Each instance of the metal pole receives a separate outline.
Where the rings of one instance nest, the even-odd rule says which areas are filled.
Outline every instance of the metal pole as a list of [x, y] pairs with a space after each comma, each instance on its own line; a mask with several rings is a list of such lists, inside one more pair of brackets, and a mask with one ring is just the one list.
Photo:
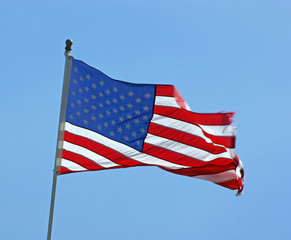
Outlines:
[[52, 187], [51, 200], [50, 211], [49, 222], [48, 229], [47, 240], [51, 240], [52, 225], [53, 221], [54, 206], [55, 200], [56, 185], [57, 181], [57, 175], [54, 169], [53, 183]]
[[72, 40], [68, 39], [67, 41], [66, 39], [65, 56], [66, 60], [65, 63], [65, 67], [63, 85], [62, 97], [60, 115], [59, 122], [58, 137], [56, 150], [55, 167], [54, 165], [53, 182], [52, 187], [51, 200], [49, 220], [48, 229], [47, 240], [51, 240], [51, 236], [53, 219], [54, 208], [57, 178], [60, 172], [61, 159], [62, 155], [63, 142], [64, 132], [64, 127], [66, 116], [66, 110], [67, 102], [69, 87], [70, 79], [72, 64], [72, 56], [70, 56], [71, 47], [73, 43]]

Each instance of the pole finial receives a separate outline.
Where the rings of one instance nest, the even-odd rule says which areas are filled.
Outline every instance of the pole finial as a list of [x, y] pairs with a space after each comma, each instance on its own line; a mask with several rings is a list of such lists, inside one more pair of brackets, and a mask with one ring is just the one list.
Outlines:
[[67, 53], [70, 54], [68, 53], [72, 50], [72, 46], [73, 42], [71, 39], [67, 39], [66, 42], [66, 48], [65, 46], [66, 53]]

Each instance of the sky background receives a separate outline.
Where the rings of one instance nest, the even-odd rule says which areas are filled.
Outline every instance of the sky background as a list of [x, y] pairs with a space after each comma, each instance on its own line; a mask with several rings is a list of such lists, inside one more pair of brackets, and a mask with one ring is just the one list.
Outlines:
[[133, 240], [166, 239], [266, 239], [291, 239], [290, 143], [291, 99], [291, 2], [280, 0], [220, 0], [158, 0], [136, 1], [132, 0], [116, 1], [109, 0], [57, 1], [10, 1], [0, 0], [0, 59], [1, 159], [0, 238], [4, 240], [28, 239], [33, 240], [46, 239], [48, 223], [52, 181], [65, 59], [64, 55], [65, 39], [70, 38], [74, 40], [72, 55], [116, 79], [138, 83], [149, 83], [174, 84], [194, 111], [203, 113], [225, 111], [236, 111], [234, 124], [238, 126], [236, 151], [244, 164], [245, 172], [245, 188], [242, 196], [236, 197], [234, 192], [209, 182], [172, 174], [155, 167], [144, 167], [69, 174], [58, 177], [52, 240], [77, 239]]

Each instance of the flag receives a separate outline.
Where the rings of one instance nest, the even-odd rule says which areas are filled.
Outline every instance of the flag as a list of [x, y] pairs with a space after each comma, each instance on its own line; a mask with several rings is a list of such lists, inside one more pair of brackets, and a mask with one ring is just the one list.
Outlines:
[[61, 151], [61, 159], [58, 165], [59, 174], [139, 166], [156, 166], [173, 173], [210, 181], [240, 193], [243, 188], [244, 174], [242, 164], [235, 152], [235, 140], [236, 128], [231, 125], [234, 112], [202, 114], [193, 112], [173, 85], [137, 84], [112, 79], [103, 73], [79, 60], [72, 59], [72, 65], [65, 111], [66, 110]]

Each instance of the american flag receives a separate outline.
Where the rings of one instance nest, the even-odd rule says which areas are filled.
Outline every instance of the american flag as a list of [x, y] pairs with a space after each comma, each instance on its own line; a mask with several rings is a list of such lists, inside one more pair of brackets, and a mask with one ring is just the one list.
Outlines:
[[73, 59], [67, 101], [63, 140], [61, 149], [61, 160], [59, 164], [59, 174], [117, 168], [122, 168], [138, 166], [157, 166], [169, 172], [211, 181], [217, 184], [236, 191], [240, 193], [243, 188], [244, 171], [241, 162], [235, 153], [235, 140], [236, 128], [231, 125], [233, 112], [224, 113], [204, 114], [191, 112], [187, 104], [173, 85], [136, 84], [115, 80], [107, 76], [103, 73], [79, 60]]

